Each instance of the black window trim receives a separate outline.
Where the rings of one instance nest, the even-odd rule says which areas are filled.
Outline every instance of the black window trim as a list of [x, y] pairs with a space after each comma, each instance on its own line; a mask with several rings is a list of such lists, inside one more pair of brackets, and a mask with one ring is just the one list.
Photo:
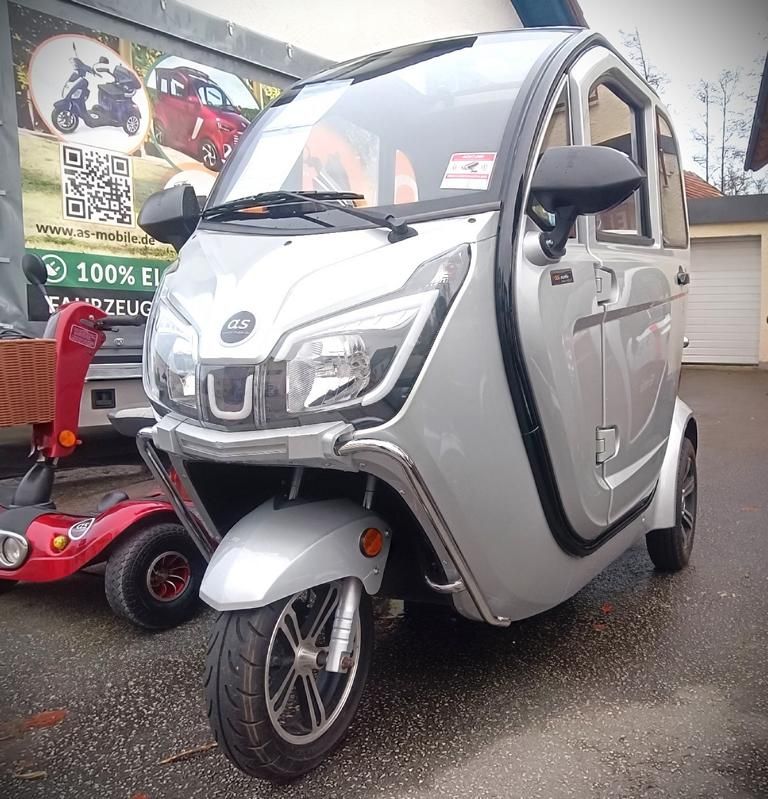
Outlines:
[[[632, 113], [634, 124], [630, 135], [634, 135], [637, 148], [637, 157], [636, 162], [647, 175], [649, 158], [646, 147], [645, 110], [652, 105], [649, 96], [639, 100], [621, 79], [621, 73], [612, 69], [596, 79], [588, 89], [587, 98], [598, 85], [604, 85], [629, 107]], [[650, 234], [652, 227], [648, 181], [638, 190], [640, 225], [640, 231], [636, 233], [623, 233], [601, 232], [595, 225], [595, 240], [602, 243], [626, 244], [632, 246], [652, 247], [656, 241]], [[590, 144], [592, 144], [591, 133], [591, 111], [588, 104], [587, 111], [587, 123], [590, 133]]]
[[682, 245], [668, 244], [665, 240], [664, 219], [661, 182], [659, 182], [659, 206], [662, 247], [666, 249], [687, 249], [690, 245], [690, 229], [686, 199], [685, 178], [678, 140], [675, 129], [668, 116], [657, 104], [654, 108], [656, 124], [654, 134], [654, 139], [656, 147], [657, 160], [660, 156], [660, 133], [658, 123], [660, 119], [664, 121], [670, 131], [674, 145], [680, 176], [683, 210], [683, 220], [685, 235], [685, 241]]

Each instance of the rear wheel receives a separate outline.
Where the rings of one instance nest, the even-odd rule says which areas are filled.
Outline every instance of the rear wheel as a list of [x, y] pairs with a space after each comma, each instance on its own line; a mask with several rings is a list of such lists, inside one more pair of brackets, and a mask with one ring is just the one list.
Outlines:
[[165, 145], [166, 141], [166, 137], [165, 130], [163, 126], [156, 118], [153, 122], [153, 129], [154, 139], [157, 145], [161, 146]]
[[652, 531], [645, 537], [649, 555], [656, 568], [662, 571], [678, 571], [685, 567], [689, 562], [694, 540], [697, 511], [697, 480], [696, 451], [691, 441], [686, 438], [682, 444], [678, 469], [676, 490], [677, 502], [675, 525], [670, 528]]
[[139, 131], [141, 123], [140, 115], [133, 113], [124, 120], [123, 127], [124, 131], [129, 135], [135, 135]]
[[204, 569], [204, 560], [182, 526], [176, 523], [160, 523], [139, 530], [119, 542], [107, 561], [105, 577], [105, 590], [108, 602], [115, 613], [139, 626], [151, 629], [163, 629], [175, 626], [191, 618], [199, 605], [198, 592]]
[[235, 765], [248, 774], [276, 781], [286, 781], [299, 776], [317, 766], [342, 740], [359, 704], [371, 660], [374, 631], [370, 597], [363, 591], [353, 633], [352, 653], [345, 672], [334, 673], [324, 670], [324, 664], [340, 594], [340, 583], [332, 582], [294, 595], [259, 609], [221, 613], [212, 632], [207, 658], [205, 689], [210, 723], [220, 747]]

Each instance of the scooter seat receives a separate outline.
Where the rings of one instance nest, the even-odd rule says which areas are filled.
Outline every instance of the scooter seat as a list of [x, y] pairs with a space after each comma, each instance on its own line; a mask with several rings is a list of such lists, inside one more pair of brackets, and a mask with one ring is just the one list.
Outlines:
[[9, 507], [13, 499], [16, 488], [16, 484], [9, 485], [0, 486], [0, 506]]
[[99, 501], [97, 507], [97, 512], [100, 514], [122, 501], [129, 499], [128, 494], [123, 491], [115, 490], [104, 495]]

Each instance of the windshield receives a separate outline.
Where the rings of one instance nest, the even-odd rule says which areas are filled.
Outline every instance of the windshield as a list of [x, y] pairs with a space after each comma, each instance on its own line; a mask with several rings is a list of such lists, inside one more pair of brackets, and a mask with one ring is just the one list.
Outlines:
[[[355, 204], [369, 207], [407, 205], [409, 214], [494, 199], [495, 177], [501, 170], [499, 151], [506, 126], [515, 109], [521, 86], [543, 54], [569, 35], [567, 31], [531, 30], [482, 35], [409, 46], [359, 59], [330, 70], [291, 89], [257, 118], [228, 162], [209, 198], [208, 207], [267, 191], [355, 192], [365, 196]], [[318, 228], [304, 219], [270, 219], [256, 216], [243, 224]], [[322, 220], [333, 222], [333, 226], [359, 226], [354, 219], [326, 209]]]
[[210, 107], [231, 110], [235, 110], [230, 100], [220, 87], [212, 84], [200, 84], [197, 89], [197, 93], [198, 97], [203, 104]]

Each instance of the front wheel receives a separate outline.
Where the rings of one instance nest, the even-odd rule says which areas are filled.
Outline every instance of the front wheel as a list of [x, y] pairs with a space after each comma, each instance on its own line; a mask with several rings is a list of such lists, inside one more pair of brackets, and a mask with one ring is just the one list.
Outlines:
[[210, 139], [203, 139], [200, 144], [199, 157], [204, 166], [210, 170], [216, 172], [220, 171], [222, 167], [222, 161], [218, 150], [215, 144]]
[[73, 132], [77, 128], [79, 120], [77, 116], [71, 109], [65, 108], [54, 109], [51, 116], [52, 125], [60, 132], [66, 134]]
[[205, 688], [209, 720], [219, 746], [238, 768], [251, 775], [282, 782], [298, 777], [316, 767], [342, 740], [360, 701], [371, 660], [374, 630], [370, 597], [363, 591], [354, 626], [352, 652], [344, 672], [334, 674], [323, 669], [341, 589], [341, 583], [332, 581], [255, 610], [224, 612], [219, 616], [212, 633], [207, 656]]

